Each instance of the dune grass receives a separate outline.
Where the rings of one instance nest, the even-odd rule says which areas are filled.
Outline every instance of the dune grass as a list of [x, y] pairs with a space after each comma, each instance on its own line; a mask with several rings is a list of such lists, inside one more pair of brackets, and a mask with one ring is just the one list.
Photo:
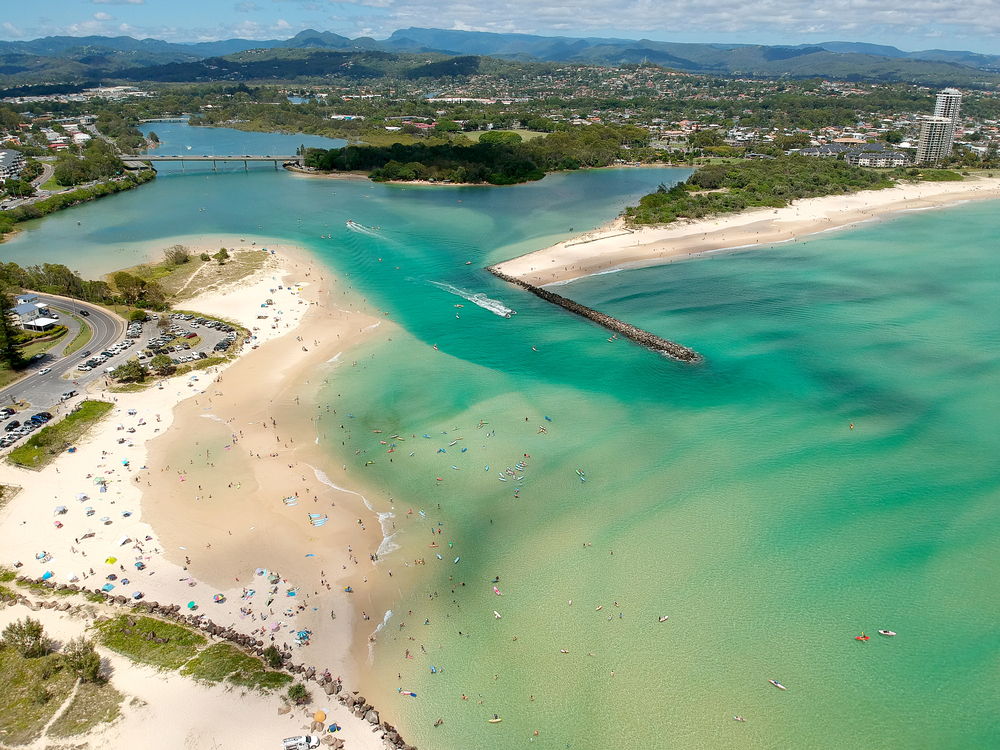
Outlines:
[[86, 733], [99, 724], [113, 722], [120, 714], [120, 705], [124, 697], [108, 683], [81, 683], [73, 700], [67, 708], [47, 731], [46, 737], [67, 737]]
[[11, 452], [7, 459], [8, 463], [28, 468], [38, 469], [52, 462], [71, 443], [79, 439], [97, 422], [113, 409], [113, 402], [89, 401], [82, 401], [77, 410], [72, 412], [60, 421], [49, 424], [31, 435], [25, 443]]
[[[200, 647], [206, 643], [205, 637], [184, 627], [148, 617], [133, 618], [135, 625], [129, 625], [126, 615], [121, 615], [96, 626], [102, 645], [137, 662], [169, 670], [178, 669], [194, 657]], [[167, 643], [157, 643], [147, 638], [151, 632], [156, 638], [167, 639]]]
[[260, 659], [245, 654], [229, 644], [217, 643], [205, 649], [183, 667], [180, 673], [194, 678], [214, 682], [226, 681], [234, 685], [261, 690], [271, 690], [279, 688], [291, 682], [292, 678], [287, 674], [266, 670]]
[[76, 676], [71, 670], [64, 668], [61, 655], [54, 654], [32, 659], [23, 658], [11, 648], [0, 649], [0, 733], [4, 746], [25, 744], [38, 737], [42, 729], [69, 696], [76, 681]]

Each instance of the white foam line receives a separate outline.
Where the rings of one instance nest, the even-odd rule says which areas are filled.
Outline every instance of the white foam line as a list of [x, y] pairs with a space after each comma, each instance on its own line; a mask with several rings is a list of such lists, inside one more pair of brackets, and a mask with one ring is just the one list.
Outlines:
[[201, 414], [200, 417], [213, 420], [226, 425], [226, 421], [214, 414]]
[[360, 493], [339, 486], [331, 480], [325, 472], [310, 465], [318, 481], [339, 491], [355, 495], [361, 498], [367, 508], [375, 514], [379, 521], [383, 534], [383, 538], [376, 552], [382, 557], [400, 548], [393, 540], [397, 532], [388, 533], [387, 523], [392, 523], [387, 520], [396, 517], [392, 512], [376, 513], [370, 502]]
[[391, 610], [387, 610], [382, 621], [375, 629], [372, 634], [373, 638], [368, 644], [368, 664], [373, 664], [374, 660], [374, 638], [383, 628], [391, 618], [393, 614]]
[[381, 321], [379, 321], [363, 329], [365, 331], [369, 331], [374, 329], [378, 327], [379, 326]]
[[330, 363], [337, 362], [342, 352], [338, 352], [338, 353], [334, 355], [331, 359], [327, 360], [327, 363]]

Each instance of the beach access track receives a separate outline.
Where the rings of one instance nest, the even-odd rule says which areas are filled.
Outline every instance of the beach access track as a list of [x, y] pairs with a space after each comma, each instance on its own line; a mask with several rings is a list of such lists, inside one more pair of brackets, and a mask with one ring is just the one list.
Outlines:
[[485, 270], [502, 280], [520, 287], [534, 294], [542, 299], [583, 317], [613, 332], [631, 340], [647, 348], [682, 362], [694, 363], [702, 361], [702, 357], [694, 350], [663, 338], [549, 291], [532, 285], [521, 279], [510, 276], [498, 270], [496, 266], [488, 266]]

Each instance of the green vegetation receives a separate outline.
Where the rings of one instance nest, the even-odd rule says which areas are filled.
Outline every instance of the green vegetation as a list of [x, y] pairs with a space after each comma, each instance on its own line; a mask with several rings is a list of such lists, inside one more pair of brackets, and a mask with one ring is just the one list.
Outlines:
[[291, 685], [287, 692], [287, 697], [296, 704], [302, 704], [308, 701], [309, 697], [309, 693], [303, 684], [300, 683], [296, 683]]
[[607, 166], [623, 155], [623, 148], [649, 143], [648, 132], [629, 126], [619, 127], [592, 125], [555, 133], [525, 142], [514, 132], [491, 132], [480, 135], [477, 144], [459, 138], [454, 142], [431, 145], [394, 143], [390, 146], [350, 146], [340, 149], [306, 149], [306, 165], [321, 171], [366, 171], [376, 181], [399, 180], [446, 180], [458, 183], [485, 183], [507, 185], [542, 179], [545, 172], [589, 166]]
[[71, 315], [72, 319], [79, 325], [80, 329], [71, 342], [67, 345], [63, 351], [63, 356], [67, 356], [76, 352], [83, 348], [91, 340], [93, 333], [93, 329], [77, 315]]
[[121, 383], [142, 383], [145, 379], [147, 373], [144, 366], [135, 359], [130, 359], [116, 368], [110, 375], [116, 380]]
[[76, 695], [70, 704], [46, 733], [47, 737], [67, 737], [84, 734], [99, 724], [113, 722], [120, 714], [120, 705], [124, 697], [108, 683], [83, 683], [78, 686]]
[[70, 695], [77, 678], [71, 670], [65, 669], [61, 655], [52, 653], [36, 658], [23, 658], [13, 648], [1, 648], [0, 653], [0, 728], [5, 745], [26, 744], [38, 736], [41, 730]]
[[21, 346], [21, 354], [27, 361], [36, 355], [45, 353], [54, 348], [69, 331], [65, 326], [60, 325], [53, 328], [48, 331], [35, 333], [23, 332], [17, 339]]
[[35, 658], [43, 656], [50, 651], [49, 641], [44, 634], [44, 629], [40, 622], [28, 616], [23, 621], [19, 620], [7, 625], [2, 632], [2, 642], [4, 647], [12, 649], [23, 658]]
[[245, 654], [231, 645], [224, 643], [216, 643], [202, 651], [181, 669], [182, 674], [198, 679], [214, 682], [226, 681], [239, 686], [262, 690], [269, 690], [282, 687], [292, 681], [291, 676], [281, 672], [267, 671], [260, 659]]
[[922, 181], [938, 182], [949, 181], [961, 181], [964, 179], [962, 175], [954, 171], [943, 169], [922, 169], [918, 178]]
[[79, 157], [70, 150], [60, 152], [54, 171], [54, 179], [61, 185], [68, 187], [91, 181], [118, 176], [124, 173], [125, 165], [115, 154], [111, 145], [100, 139], [91, 139]]
[[72, 442], [80, 439], [91, 426], [113, 409], [113, 403], [87, 400], [80, 403], [76, 409], [60, 421], [47, 425], [31, 435], [25, 443], [11, 452], [7, 459], [9, 463], [30, 468], [40, 468], [51, 462]]
[[[133, 626], [129, 624], [127, 615], [120, 615], [112, 619], [96, 625], [101, 642], [104, 646], [137, 662], [169, 670], [178, 669], [194, 657], [198, 649], [206, 643], [204, 636], [181, 626], [148, 617], [139, 617]], [[147, 639], [152, 632], [154, 640]]]
[[638, 206], [625, 209], [625, 215], [632, 224], [665, 224], [680, 218], [698, 218], [713, 214], [732, 213], [755, 207], [784, 207], [794, 199], [847, 193], [865, 189], [879, 189], [890, 186], [892, 182], [876, 172], [848, 165], [841, 161], [788, 156], [770, 160], [744, 161], [732, 164], [709, 165], [698, 169], [687, 180], [668, 189], [663, 185], [655, 192], [642, 197]]

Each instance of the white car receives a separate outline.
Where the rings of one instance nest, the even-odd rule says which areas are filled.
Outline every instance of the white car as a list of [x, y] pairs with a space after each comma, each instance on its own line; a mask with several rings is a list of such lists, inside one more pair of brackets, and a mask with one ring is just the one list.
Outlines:
[[51, 372], [51, 368], [47, 367], [38, 371], [38, 375], [43, 375], [47, 374]]
[[319, 736], [313, 735], [304, 735], [302, 736], [291, 737], [283, 740], [283, 750], [309, 750], [313, 748], [318, 748], [320, 744], [320, 740]]

